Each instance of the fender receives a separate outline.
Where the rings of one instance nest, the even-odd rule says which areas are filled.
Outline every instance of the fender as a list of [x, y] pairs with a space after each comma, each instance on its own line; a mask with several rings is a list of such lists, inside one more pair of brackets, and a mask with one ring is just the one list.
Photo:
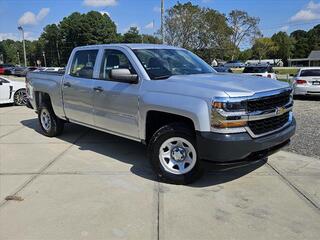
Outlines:
[[197, 131], [210, 131], [210, 111], [208, 103], [205, 100], [189, 96], [168, 94], [164, 93], [156, 92], [148, 92], [143, 95], [139, 101], [139, 110], [140, 114], [139, 119], [139, 132], [141, 140], [146, 138], [146, 123], [147, 113], [150, 111], [156, 111], [165, 112], [182, 116], [188, 118], [192, 120]]

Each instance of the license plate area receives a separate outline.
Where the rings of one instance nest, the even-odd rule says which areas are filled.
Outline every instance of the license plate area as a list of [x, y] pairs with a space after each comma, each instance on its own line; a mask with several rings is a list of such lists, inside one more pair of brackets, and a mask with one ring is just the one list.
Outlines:
[[320, 85], [320, 81], [313, 81], [312, 84], [315, 85]]

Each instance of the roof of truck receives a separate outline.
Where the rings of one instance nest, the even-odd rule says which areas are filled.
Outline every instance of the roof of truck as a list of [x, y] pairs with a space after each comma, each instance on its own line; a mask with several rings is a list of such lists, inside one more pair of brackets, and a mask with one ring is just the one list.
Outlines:
[[140, 43], [142, 44], [136, 43], [120, 43], [116, 44], [102, 44], [96, 45], [80, 46], [76, 48], [87, 48], [100, 47], [117, 46], [123, 46], [127, 47], [131, 49], [180, 49], [182, 48], [167, 45], [161, 44], [146, 44]]

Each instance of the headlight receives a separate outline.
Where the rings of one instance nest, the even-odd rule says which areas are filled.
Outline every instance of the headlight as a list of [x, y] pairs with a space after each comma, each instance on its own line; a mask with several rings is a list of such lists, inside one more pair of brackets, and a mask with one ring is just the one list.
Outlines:
[[211, 126], [214, 128], [222, 129], [223, 128], [234, 128], [245, 127], [247, 124], [247, 119], [242, 119], [241, 115], [245, 112], [246, 106], [247, 105], [243, 102], [213, 102], [212, 104], [211, 117]]
[[214, 102], [212, 103], [212, 107], [218, 109], [222, 109], [229, 112], [229, 111], [234, 112], [241, 112], [246, 111], [246, 109], [247, 105], [245, 101], [240, 101], [242, 102]]

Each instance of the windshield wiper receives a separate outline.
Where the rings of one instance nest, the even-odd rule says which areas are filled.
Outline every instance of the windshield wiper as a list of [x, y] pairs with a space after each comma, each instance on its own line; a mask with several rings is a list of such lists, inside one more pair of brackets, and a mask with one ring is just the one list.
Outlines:
[[152, 79], [157, 80], [166, 79], [172, 76], [173, 75], [160, 75], [162, 76], [157, 76], [152, 78]]

